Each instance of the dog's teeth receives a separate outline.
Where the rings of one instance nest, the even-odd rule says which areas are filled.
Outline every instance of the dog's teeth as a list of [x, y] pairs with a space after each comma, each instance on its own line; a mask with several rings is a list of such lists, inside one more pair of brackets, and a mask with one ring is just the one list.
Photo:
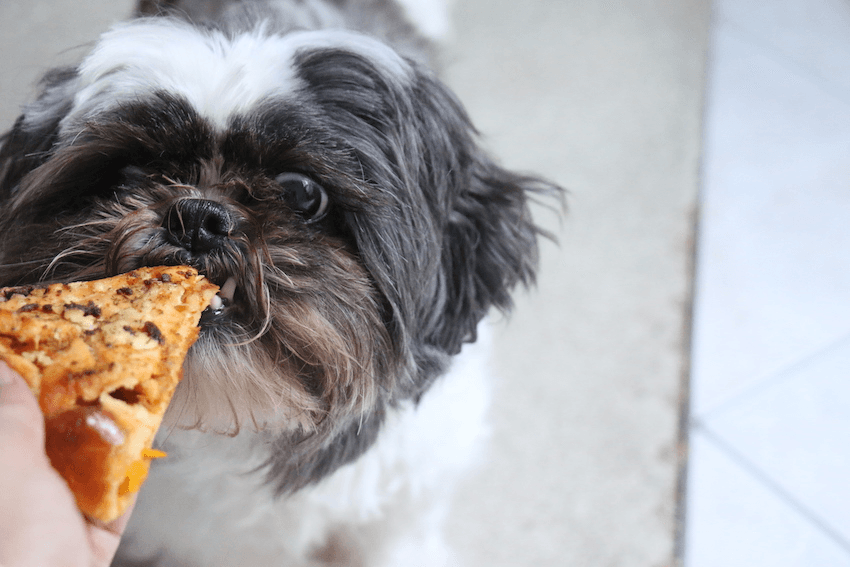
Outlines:
[[219, 292], [221, 299], [226, 300], [232, 302], [236, 288], [236, 281], [234, 277], [229, 277], [226, 281], [222, 286]]
[[217, 293], [212, 299], [210, 303], [210, 307], [209, 308], [213, 311], [217, 311], [223, 307], [223, 300]]

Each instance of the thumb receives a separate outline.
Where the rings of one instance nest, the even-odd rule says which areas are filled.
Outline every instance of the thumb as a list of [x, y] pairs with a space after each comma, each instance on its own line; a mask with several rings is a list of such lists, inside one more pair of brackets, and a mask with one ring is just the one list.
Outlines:
[[24, 380], [4, 364], [0, 363], [0, 456], [0, 559], [1, 565], [84, 565], [86, 539], [83, 520], [73, 503], [74, 499], [67, 485], [51, 466], [44, 450], [44, 421], [37, 402]]
[[12, 370], [0, 360], [0, 446], [5, 447], [12, 445], [43, 448], [44, 442], [44, 420], [37, 401], [27, 384], [20, 375]]

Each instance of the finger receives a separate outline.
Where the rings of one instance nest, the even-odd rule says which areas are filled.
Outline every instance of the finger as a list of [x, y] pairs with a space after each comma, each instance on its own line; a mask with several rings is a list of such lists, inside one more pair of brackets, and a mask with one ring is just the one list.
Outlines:
[[0, 361], [0, 403], [7, 404], [11, 404], [34, 405], [37, 411], [38, 405], [32, 393], [26, 383], [17, 372], [13, 371], [5, 362]]
[[88, 544], [91, 554], [93, 565], [99, 567], [108, 567], [112, 561], [120, 542], [120, 535], [95, 526], [89, 525], [87, 529]]
[[98, 519], [86, 516], [87, 523], [92, 527], [97, 529], [115, 534], [119, 536], [122, 534], [129, 522], [132, 511], [137, 501], [138, 493], [132, 495], [129, 505], [121, 516], [109, 522], [104, 522]]
[[43, 455], [44, 439], [44, 420], [37, 401], [35, 397], [24, 380], [0, 360], [0, 444], [5, 450], [21, 454], [29, 453]]
[[120, 536], [126, 528], [137, 501], [138, 493], [135, 493], [129, 505], [123, 514], [119, 518], [105, 525], [105, 529], [114, 533]]
[[64, 481], [50, 465], [44, 450], [44, 421], [37, 402], [23, 379], [0, 362], [0, 469], [0, 565], [80, 565], [78, 559], [88, 553], [84, 538], [84, 524], [75, 504], [73, 496]]
[[123, 515], [111, 522], [105, 523], [95, 520], [87, 519], [88, 524], [88, 537], [95, 565], [104, 567], [109, 565], [117, 550], [120, 542], [121, 536], [129, 521], [131, 514], [136, 502], [135, 494], [132, 501]]

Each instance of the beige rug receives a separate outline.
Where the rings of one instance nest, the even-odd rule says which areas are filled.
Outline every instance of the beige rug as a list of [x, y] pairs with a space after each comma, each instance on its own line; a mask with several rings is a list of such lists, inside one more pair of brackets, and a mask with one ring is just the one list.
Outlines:
[[701, 112], [709, 16], [708, 0], [604, 2], [593, 0], [458, 0], [448, 77], [495, 152], [511, 167], [542, 173], [569, 189], [569, 212], [562, 225], [542, 211], [539, 218], [559, 234], [560, 246], [545, 244], [539, 290], [520, 298], [514, 316], [498, 333], [497, 387], [493, 415], [494, 429], [489, 462], [464, 488], [451, 523], [453, 539], [467, 565], [478, 567], [664, 566], [673, 564], [678, 460], [677, 444], [680, 398], [687, 368], [687, 314], [689, 310], [693, 227], [698, 182]]

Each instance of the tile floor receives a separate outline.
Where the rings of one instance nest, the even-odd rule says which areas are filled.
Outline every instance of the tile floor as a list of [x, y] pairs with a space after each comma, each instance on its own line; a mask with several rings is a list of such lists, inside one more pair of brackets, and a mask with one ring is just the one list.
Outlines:
[[713, 36], [706, 100], [703, 175], [692, 345], [691, 426], [684, 566], [689, 567], [850, 566], [850, 300], [850, 3], [846, 0], [716, 0], [714, 10]]

